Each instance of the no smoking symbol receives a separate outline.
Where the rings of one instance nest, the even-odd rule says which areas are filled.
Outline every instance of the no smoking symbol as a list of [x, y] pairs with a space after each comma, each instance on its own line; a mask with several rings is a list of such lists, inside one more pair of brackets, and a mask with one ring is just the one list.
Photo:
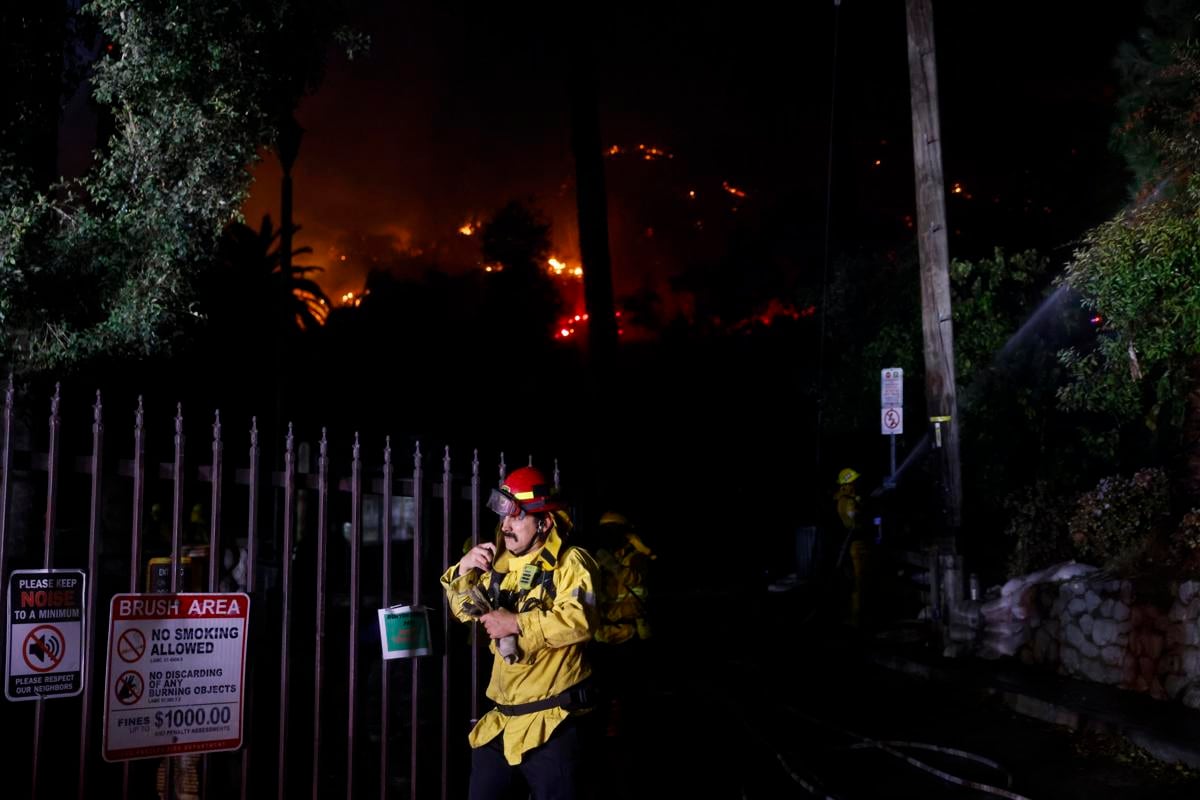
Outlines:
[[125, 662], [137, 662], [145, 652], [146, 642], [145, 637], [139, 629], [131, 629], [123, 632], [118, 642], [118, 654]]
[[898, 427], [900, 423], [900, 418], [898, 413], [893, 409], [889, 409], [884, 416], [884, 424], [890, 429], [894, 429]]

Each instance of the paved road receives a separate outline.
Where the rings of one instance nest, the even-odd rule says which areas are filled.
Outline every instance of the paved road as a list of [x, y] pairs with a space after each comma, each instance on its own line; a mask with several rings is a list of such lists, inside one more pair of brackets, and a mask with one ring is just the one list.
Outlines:
[[[1137, 751], [1101, 735], [1073, 733], [1011, 712], [998, 697], [911, 677], [869, 664], [862, 639], [837, 626], [820, 629], [815, 622], [801, 624], [810, 608], [802, 596], [740, 593], [719, 597], [669, 597], [656, 660], [647, 671], [648, 700], [631, 738], [635, 766], [622, 788], [606, 796], [644, 797], [763, 798], [827, 796], [846, 800], [872, 798], [952, 798], [985, 797], [1157, 799], [1194, 798], [1200, 790], [1198, 778], [1147, 759], [1142, 764]], [[955, 785], [905, 762], [903, 755], [964, 780], [982, 783], [1010, 793], [990, 793]], [[970, 758], [914, 747], [912, 743], [965, 751]], [[889, 755], [866, 741], [911, 743], [896, 746]]]

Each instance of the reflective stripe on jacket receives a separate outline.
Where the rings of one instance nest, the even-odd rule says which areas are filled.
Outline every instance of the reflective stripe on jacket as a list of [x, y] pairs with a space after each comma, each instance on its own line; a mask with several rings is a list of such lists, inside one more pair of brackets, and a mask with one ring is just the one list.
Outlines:
[[[457, 576], [457, 563], [440, 578], [452, 613], [463, 622], [475, 621], [463, 608], [469, 589], [478, 583], [490, 594], [492, 574], [501, 576], [500, 590], [518, 595], [519, 655], [515, 662], [509, 665], [498, 653], [495, 639], [488, 645], [494, 656], [491, 679], [485, 695], [498, 704], [513, 706], [553, 697], [589, 678], [591, 671], [583, 650], [596, 626], [595, 563], [586, 552], [577, 547], [566, 547], [554, 525], [543, 547], [533, 553], [518, 557], [503, 550], [487, 575], [473, 569], [463, 576]], [[555, 728], [572, 712], [562, 707], [556, 707], [508, 717], [496, 709], [489, 710], [470, 731], [469, 744], [478, 748], [502, 734], [504, 754], [509, 765], [520, 764], [524, 753], [546, 742]], [[519, 580], [526, 565], [535, 565], [540, 573], [522, 593]], [[551, 581], [542, 581], [544, 572], [551, 572]]]

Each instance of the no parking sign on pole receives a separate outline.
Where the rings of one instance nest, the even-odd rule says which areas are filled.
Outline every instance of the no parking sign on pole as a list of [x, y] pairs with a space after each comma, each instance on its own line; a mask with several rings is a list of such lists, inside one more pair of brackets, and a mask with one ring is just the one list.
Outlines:
[[890, 470], [891, 478], [894, 482], [896, 470], [895, 436], [903, 433], [903, 368], [894, 367], [881, 370], [881, 433], [890, 436]]

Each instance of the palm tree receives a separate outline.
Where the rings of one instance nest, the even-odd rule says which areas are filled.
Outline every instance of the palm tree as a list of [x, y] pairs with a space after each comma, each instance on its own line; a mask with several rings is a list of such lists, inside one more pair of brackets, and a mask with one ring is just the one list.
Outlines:
[[[236, 290], [241, 296], [221, 297], [209, 293], [208, 301], [216, 308], [223, 307], [240, 312], [248, 305], [268, 308], [267, 324], [278, 332], [308, 330], [324, 324], [330, 310], [330, 301], [318, 284], [309, 275], [323, 271], [322, 267], [285, 264], [281, 244], [283, 229], [274, 229], [269, 215], [264, 215], [258, 231], [243, 223], [233, 223], [226, 228], [220, 247], [217, 286], [209, 287], [222, 291]], [[302, 247], [291, 251], [293, 257], [312, 253], [311, 247]]]

